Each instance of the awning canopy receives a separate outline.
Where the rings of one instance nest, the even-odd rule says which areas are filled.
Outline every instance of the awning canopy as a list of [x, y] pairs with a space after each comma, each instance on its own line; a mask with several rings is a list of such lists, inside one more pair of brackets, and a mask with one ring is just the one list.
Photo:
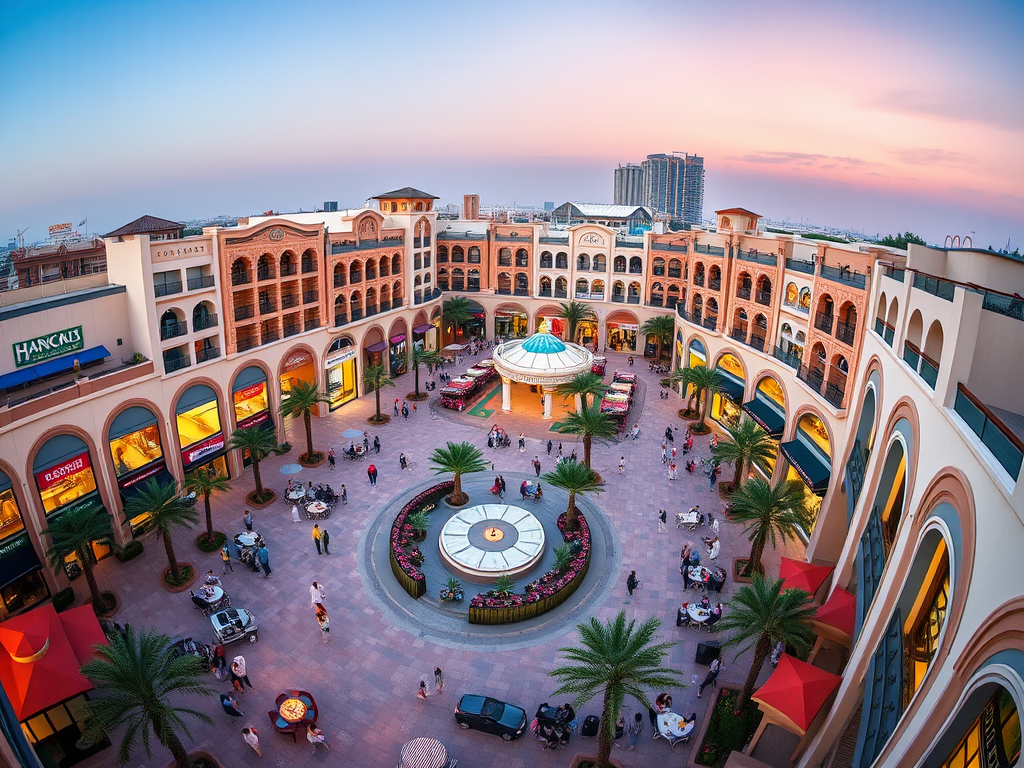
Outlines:
[[813, 619], [814, 624], [823, 626], [817, 626], [818, 634], [824, 634], [823, 627], [838, 631], [845, 638], [852, 639], [855, 626], [856, 598], [853, 594], [842, 588], [836, 588], [823, 605], [818, 608]]
[[366, 348], [366, 352], [371, 353], [377, 353], [382, 352], [388, 348], [388, 344], [386, 341], [382, 341], [375, 344], [371, 345]]
[[432, 328], [433, 326], [429, 324], [422, 324], [413, 327], [413, 334], [424, 334]]
[[26, 368], [20, 369], [6, 374], [0, 375], [0, 390], [10, 389], [25, 384], [36, 381], [38, 378], [34, 365]]
[[73, 371], [75, 359], [83, 366], [111, 356], [103, 344], [95, 347], [49, 360], [21, 369], [0, 376], [0, 390], [8, 389], [41, 379]]
[[766, 683], [751, 696], [771, 718], [787, 729], [802, 737], [822, 707], [841, 682], [842, 678], [783, 653], [776, 669]]
[[399, 334], [390, 338], [390, 343], [396, 345], [406, 340], [406, 334]]
[[816, 565], [782, 556], [779, 577], [784, 580], [783, 590], [794, 589], [802, 590], [813, 596], [832, 572], [835, 567], [830, 565], [822, 566]]
[[745, 387], [744, 383], [725, 375], [721, 375], [722, 380], [719, 389], [720, 394], [738, 403], [742, 401]]
[[821, 493], [827, 490], [830, 477], [830, 466], [827, 465], [806, 446], [799, 439], [788, 442], [782, 443], [780, 447], [790, 464], [794, 468], [811, 490], [817, 493]]
[[26, 531], [5, 541], [4, 547], [5, 551], [4, 555], [0, 560], [0, 588], [5, 587], [29, 573], [42, 567], [36, 552]]
[[756, 398], [741, 405], [743, 410], [774, 439], [780, 439], [785, 429], [785, 417], [776, 411], [763, 400]]

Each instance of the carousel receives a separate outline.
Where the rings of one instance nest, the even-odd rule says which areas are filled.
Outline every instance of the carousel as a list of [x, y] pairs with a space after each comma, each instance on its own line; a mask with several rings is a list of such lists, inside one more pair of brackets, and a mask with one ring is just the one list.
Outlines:
[[546, 322], [542, 322], [537, 333], [525, 339], [506, 342], [497, 347], [493, 354], [494, 368], [502, 378], [502, 411], [511, 412], [511, 384], [515, 382], [535, 386], [543, 393], [543, 419], [552, 419], [552, 400], [555, 387], [568, 382], [581, 373], [589, 372], [593, 364], [593, 354], [578, 344], [563, 341], [549, 332]]

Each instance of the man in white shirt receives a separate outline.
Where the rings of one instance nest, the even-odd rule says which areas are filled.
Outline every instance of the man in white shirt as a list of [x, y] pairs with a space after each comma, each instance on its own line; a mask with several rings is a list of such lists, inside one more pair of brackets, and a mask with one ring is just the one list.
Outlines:
[[314, 607], [317, 605], [323, 605], [325, 598], [325, 591], [323, 585], [313, 580], [310, 590], [311, 603]]

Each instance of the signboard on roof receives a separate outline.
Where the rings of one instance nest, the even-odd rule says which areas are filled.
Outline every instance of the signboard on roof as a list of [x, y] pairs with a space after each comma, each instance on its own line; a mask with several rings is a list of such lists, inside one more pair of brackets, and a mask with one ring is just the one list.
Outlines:
[[81, 350], [85, 347], [82, 325], [62, 330], [12, 344], [16, 368], [37, 363], [72, 352]]
[[69, 236], [73, 234], [73, 225], [70, 221], [66, 223], [63, 223], [49, 226], [49, 237], [52, 239], [60, 237]]

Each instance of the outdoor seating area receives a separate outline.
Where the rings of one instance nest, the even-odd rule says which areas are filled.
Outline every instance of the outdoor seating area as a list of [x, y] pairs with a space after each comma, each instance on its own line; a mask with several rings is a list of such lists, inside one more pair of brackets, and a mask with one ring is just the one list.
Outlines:
[[275, 700], [276, 710], [267, 713], [272, 726], [277, 733], [284, 735], [290, 735], [293, 741], [297, 741], [296, 734], [305, 731], [308, 725], [317, 723], [319, 715], [317, 705], [313, 696], [309, 692], [297, 690], [291, 690], [279, 694]]

